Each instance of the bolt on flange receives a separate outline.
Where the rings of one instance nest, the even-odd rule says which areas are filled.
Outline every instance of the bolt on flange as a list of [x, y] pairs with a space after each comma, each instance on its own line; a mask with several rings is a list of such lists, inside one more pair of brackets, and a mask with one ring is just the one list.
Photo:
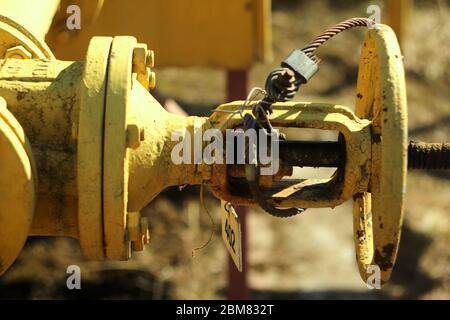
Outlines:
[[136, 73], [136, 78], [148, 91], [154, 88], [156, 84], [156, 74], [150, 69], [154, 67], [154, 50], [148, 50], [146, 44], [138, 43], [133, 50], [133, 56], [132, 60], [133, 66], [133, 73]]
[[30, 59], [32, 58], [32, 54], [23, 46], [22, 45], [18, 45], [10, 48], [5, 51], [4, 58], [7, 59]]
[[149, 243], [150, 236], [148, 226], [148, 221], [146, 217], [141, 217], [140, 212], [129, 212], [127, 215], [127, 225], [128, 239], [131, 243], [132, 249], [135, 251], [144, 251], [144, 246]]
[[126, 143], [127, 147], [133, 149], [137, 149], [140, 145], [141, 142], [145, 140], [145, 133], [144, 128], [141, 127], [136, 124], [129, 124], [127, 125], [126, 134]]

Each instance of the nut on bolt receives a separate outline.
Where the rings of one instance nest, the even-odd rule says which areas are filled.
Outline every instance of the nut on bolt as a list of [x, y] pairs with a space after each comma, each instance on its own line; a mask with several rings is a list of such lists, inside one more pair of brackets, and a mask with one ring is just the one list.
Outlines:
[[132, 60], [133, 68], [133, 72], [138, 73], [145, 74], [146, 70], [147, 60], [147, 46], [144, 44], [140, 43], [135, 46], [133, 50]]
[[129, 212], [127, 215], [127, 226], [128, 238], [131, 242], [132, 248], [135, 251], [143, 251], [145, 245], [149, 243], [149, 239], [150, 237], [148, 227], [148, 222], [145, 217], [141, 217], [139, 212]]
[[145, 141], [145, 134], [144, 129], [140, 127], [136, 124], [129, 124], [127, 125], [126, 134], [126, 146], [129, 148], [133, 149], [137, 149], [140, 145], [141, 141]]
[[32, 54], [24, 47], [22, 45], [18, 45], [10, 48], [5, 51], [4, 58], [7, 59], [30, 59], [32, 58]]
[[146, 217], [141, 217], [140, 222], [140, 228], [142, 236], [142, 240], [144, 245], [148, 244], [150, 239], [150, 235], [148, 225], [148, 221]]
[[147, 45], [140, 43], [135, 46], [133, 50], [133, 61], [132, 59], [133, 67], [133, 73], [136, 73], [136, 77], [139, 82], [148, 90], [155, 88], [156, 80], [155, 73], [151, 69], [154, 65], [154, 50], [147, 50]]
[[151, 89], [155, 88], [156, 84], [156, 76], [155, 72], [151, 71], [149, 73], [149, 89]]
[[153, 68], [154, 66], [155, 60], [154, 55], [154, 51], [152, 50], [148, 50], [147, 52], [146, 63], [146, 67]]

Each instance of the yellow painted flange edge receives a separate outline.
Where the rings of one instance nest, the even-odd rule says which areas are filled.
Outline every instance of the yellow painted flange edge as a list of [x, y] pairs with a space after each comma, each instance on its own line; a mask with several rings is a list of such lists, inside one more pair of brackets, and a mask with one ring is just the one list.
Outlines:
[[130, 100], [132, 81], [132, 53], [137, 41], [134, 37], [124, 36], [118, 36], [113, 39], [108, 66], [108, 75], [104, 129], [103, 192], [104, 237], [106, 258], [112, 260], [127, 260], [130, 256], [130, 243], [127, 239], [126, 232], [126, 222], [128, 191], [128, 152], [126, 144], [127, 109]]
[[78, 225], [80, 246], [82, 253], [86, 258], [98, 260], [104, 259], [103, 230], [103, 211], [102, 194], [103, 172], [103, 140], [106, 92], [107, 66], [113, 37], [94, 37], [91, 41], [87, 52], [86, 63], [81, 88], [79, 122], [77, 142], [78, 146], [77, 165], [78, 207]]

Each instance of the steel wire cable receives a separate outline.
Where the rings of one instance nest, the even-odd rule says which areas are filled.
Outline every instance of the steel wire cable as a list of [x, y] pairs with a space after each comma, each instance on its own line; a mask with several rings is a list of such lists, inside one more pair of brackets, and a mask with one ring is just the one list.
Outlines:
[[307, 46], [301, 50], [310, 57], [316, 59], [314, 54], [317, 49], [327, 41], [338, 34], [346, 30], [357, 27], [368, 27], [372, 26], [375, 22], [371, 19], [365, 18], [352, 18], [341, 22], [330, 28], [310, 42]]
[[[265, 86], [268, 95], [266, 101], [269, 102], [282, 102], [292, 100], [299, 89], [303, 79], [296, 77], [295, 73], [290, 68], [284, 67], [280, 67], [271, 71], [267, 78]], [[369, 27], [374, 25], [374, 21], [367, 18], [351, 18], [335, 25], [318, 36], [301, 50], [318, 64], [320, 60], [315, 55], [316, 50], [327, 41], [343, 31], [357, 27]]]

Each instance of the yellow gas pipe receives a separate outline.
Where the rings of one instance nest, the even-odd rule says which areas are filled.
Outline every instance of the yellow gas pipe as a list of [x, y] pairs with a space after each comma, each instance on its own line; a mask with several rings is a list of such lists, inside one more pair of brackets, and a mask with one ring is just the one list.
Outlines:
[[[0, 173], [0, 274], [6, 271], [19, 253], [28, 235], [52, 235], [78, 238], [83, 255], [91, 259], [127, 260], [133, 250], [142, 250], [149, 240], [147, 221], [139, 216], [139, 211], [167, 186], [208, 183], [218, 197], [236, 204], [255, 204], [249, 195], [232, 190], [229, 184], [229, 166], [222, 164], [173, 164], [171, 152], [178, 141], [173, 141], [172, 134], [181, 129], [193, 136], [195, 131], [214, 128], [223, 130], [243, 125], [239, 113], [229, 119], [229, 113], [215, 112], [209, 117], [182, 117], [167, 113], [147, 91], [155, 86], [152, 51], [132, 37], [93, 37], [84, 61], [72, 62], [55, 60], [43, 41], [32, 36], [16, 22], [3, 18], [4, 29], [0, 29], [0, 55], [7, 59], [0, 60], [0, 150], [2, 166]], [[272, 204], [281, 207], [334, 207], [351, 198], [355, 199], [355, 243], [362, 277], [367, 279], [366, 267], [374, 262], [382, 268], [382, 282], [387, 281], [396, 258], [402, 218], [406, 165], [406, 97], [401, 56], [395, 36], [387, 26], [382, 26], [368, 32], [361, 60], [356, 115], [346, 107], [313, 103], [275, 103], [271, 121], [276, 126], [336, 130], [344, 137], [347, 158], [341, 172], [329, 179], [300, 181], [296, 184], [279, 180], [293, 168], [284, 168], [269, 181], [266, 193]], [[219, 106], [219, 110], [238, 110], [242, 101]], [[381, 223], [372, 226], [369, 215], [372, 206], [372, 218]], [[48, 18], [36, 23], [48, 27]], [[18, 56], [11, 54], [11, 48], [19, 52]]]

